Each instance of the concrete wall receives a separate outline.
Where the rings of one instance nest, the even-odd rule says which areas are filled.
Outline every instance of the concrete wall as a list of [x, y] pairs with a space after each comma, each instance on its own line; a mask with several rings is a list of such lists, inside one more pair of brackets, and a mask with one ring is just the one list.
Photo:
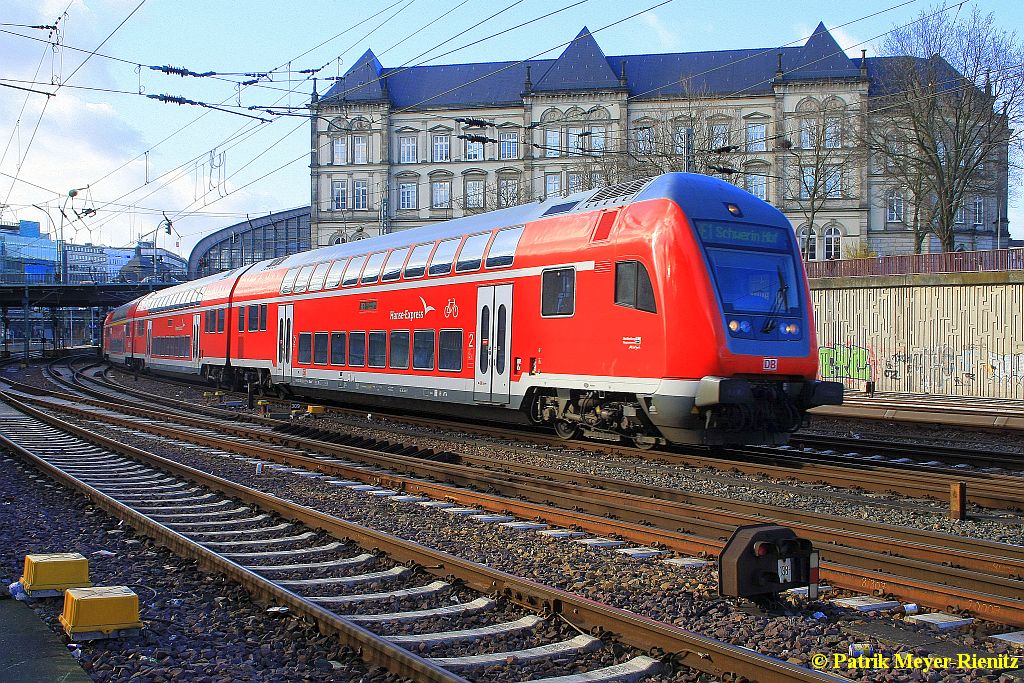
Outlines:
[[876, 391], [884, 391], [1024, 399], [1024, 273], [1011, 271], [949, 274], [834, 278], [811, 280], [812, 299], [815, 306], [821, 378], [843, 380], [850, 389], [862, 390], [866, 381], [875, 381]]

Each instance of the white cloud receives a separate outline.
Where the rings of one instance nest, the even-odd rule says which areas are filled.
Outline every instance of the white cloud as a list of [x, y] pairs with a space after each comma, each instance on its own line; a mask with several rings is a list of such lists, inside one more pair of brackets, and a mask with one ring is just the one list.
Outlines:
[[657, 48], [662, 51], [682, 51], [682, 42], [680, 33], [666, 25], [660, 17], [654, 12], [649, 12], [638, 17], [646, 25], [658, 42]]

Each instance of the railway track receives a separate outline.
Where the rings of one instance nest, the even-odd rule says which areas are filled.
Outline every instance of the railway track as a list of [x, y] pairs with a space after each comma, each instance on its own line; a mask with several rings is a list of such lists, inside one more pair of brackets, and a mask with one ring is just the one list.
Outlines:
[[[213, 424], [202, 418], [163, 414], [84, 398], [95, 410], [66, 405], [59, 409], [130, 429], [134, 418], [124, 417], [127, 411], [147, 421], [140, 428], [156, 435], [379, 486], [486, 510], [566, 526], [575, 526], [596, 534], [613, 535], [641, 543], [654, 543], [680, 552], [716, 555], [734, 528], [742, 524], [776, 522], [793, 527], [798, 534], [814, 541], [823, 551], [822, 575], [838, 587], [896, 596], [938, 609], [953, 607], [1003, 623], [1024, 624], [1024, 583], [1024, 551], [1012, 546], [702, 495], [485, 458], [445, 457], [459, 462], [435, 462], [423, 459], [437, 454], [399, 455], [333, 443], [338, 435], [304, 427], [306, 435], [270, 431], [269, 425]], [[390, 451], [410, 451], [403, 445], [389, 444]]]
[[[259, 598], [312, 619], [362, 653], [365, 658], [397, 674], [423, 681], [463, 681], [489, 664], [517, 662], [527, 668], [538, 659], [582, 657], [598, 661], [605, 642], [584, 633], [599, 630], [630, 648], [668, 654], [657, 659], [642, 654], [595, 670], [570, 670], [556, 681], [636, 680], [677, 665], [729, 680], [740, 677], [754, 681], [839, 680], [742, 648], [736, 647], [378, 532], [169, 460], [59, 418], [50, 413], [5, 392], [6, 405], [0, 406], [0, 442], [6, 449], [179, 554], [227, 575]], [[457, 655], [422, 657], [410, 650], [423, 645], [451, 647], [479, 637], [496, 638], [534, 629], [554, 614], [579, 629], [561, 640], [512, 651], [459, 649]], [[370, 630], [375, 624], [408, 620], [436, 624], [441, 617], [468, 620], [471, 628], [420, 632], [408, 637], [380, 635]], [[511, 615], [494, 610], [496, 597], [530, 611]], [[449, 597], [456, 592], [460, 601], [430, 606], [437, 596]], [[407, 606], [395, 614], [378, 607], [398, 601]]]
[[[822, 482], [857, 490], [936, 500], [950, 500], [951, 485], [965, 482], [967, 502], [983, 507], [1001, 510], [1015, 510], [1024, 508], [1024, 477], [947, 466], [934, 462], [934, 457], [943, 457], [958, 465], [970, 461], [974, 452], [949, 449], [922, 457], [920, 445], [888, 444], [889, 457], [901, 456], [895, 461], [878, 461], [867, 448], [860, 454], [841, 454], [833, 450], [808, 452], [793, 448], [748, 447], [730, 449], [720, 453], [699, 449], [677, 449], [666, 451], [643, 451], [627, 446], [589, 441], [566, 441], [546, 432], [516, 429], [503, 425], [480, 425], [441, 419], [381, 413], [398, 421], [429, 428], [476, 434], [561, 448], [576, 446], [592, 452], [620, 455], [677, 465], [696, 467], [817, 484]], [[332, 414], [365, 419], [366, 409], [327, 407]], [[113, 399], [112, 390], [145, 398], [145, 393], [119, 384], [107, 383], [106, 396]], [[222, 415], [236, 415], [235, 419], [258, 424], [273, 424], [259, 416], [221, 410]], [[169, 400], [168, 404], [187, 411], [192, 404]], [[832, 439], [818, 445], [839, 448], [838, 440]], [[908, 455], [914, 455], [918, 462], [904, 462]], [[991, 454], [980, 454], [984, 458], [990, 458]]]
[[954, 402], [942, 396], [879, 394], [873, 397], [848, 394], [843, 406], [823, 406], [812, 409], [810, 414], [827, 417], [852, 418], [909, 422], [983, 429], [1024, 430], [1024, 405], [1019, 401], [1007, 401], [995, 399], [972, 399], [957, 396]]

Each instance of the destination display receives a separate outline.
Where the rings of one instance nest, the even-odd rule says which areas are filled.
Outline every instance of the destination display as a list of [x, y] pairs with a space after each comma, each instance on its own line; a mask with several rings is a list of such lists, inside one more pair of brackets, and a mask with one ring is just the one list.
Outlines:
[[706, 245], [732, 246], [749, 247], [782, 251], [788, 251], [790, 247], [789, 236], [790, 231], [785, 228], [766, 226], [734, 223], [697, 221], [696, 228], [700, 239]]

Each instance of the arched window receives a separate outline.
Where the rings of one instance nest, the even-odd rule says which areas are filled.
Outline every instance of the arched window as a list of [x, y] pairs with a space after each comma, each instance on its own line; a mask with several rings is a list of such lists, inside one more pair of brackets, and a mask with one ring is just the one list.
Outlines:
[[841, 231], [838, 227], [833, 225], [826, 228], [823, 234], [824, 260], [836, 260], [841, 258], [841, 244], [842, 236]]
[[799, 245], [802, 257], [806, 261], [816, 260], [817, 254], [817, 236], [813, 228], [805, 227], [800, 229], [798, 235]]
[[974, 197], [973, 206], [973, 225], [977, 227], [983, 225], [984, 221], [984, 203], [983, 198], [979, 195]]
[[904, 201], [901, 193], [897, 189], [892, 189], [887, 196], [887, 222], [892, 223], [896, 223], [903, 222], [904, 216]]

